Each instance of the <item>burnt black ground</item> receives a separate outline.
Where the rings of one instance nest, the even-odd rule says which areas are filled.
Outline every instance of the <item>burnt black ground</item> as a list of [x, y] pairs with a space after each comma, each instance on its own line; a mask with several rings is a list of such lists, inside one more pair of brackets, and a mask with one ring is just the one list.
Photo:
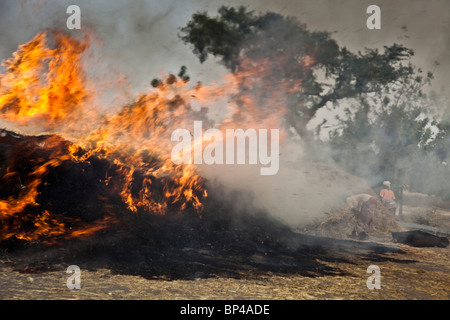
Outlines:
[[168, 217], [139, 215], [127, 217], [121, 227], [102, 231], [89, 238], [65, 241], [49, 247], [38, 242], [22, 243], [18, 240], [11, 240], [0, 244], [3, 254], [14, 266], [16, 270], [28, 272], [43, 272], [58, 269], [60, 265], [68, 265], [75, 264], [85, 269], [109, 268], [113, 273], [144, 276], [145, 278], [178, 279], [206, 278], [211, 276], [242, 277], [256, 276], [267, 273], [278, 274], [296, 274], [313, 277], [322, 275], [343, 274], [340, 270], [332, 269], [319, 261], [334, 261], [351, 262], [355, 256], [381, 261], [391, 259], [383, 254], [390, 252], [402, 252], [396, 248], [368, 241], [340, 240], [294, 233], [286, 226], [262, 213], [258, 214], [235, 213], [229, 214], [221, 212], [220, 218], [205, 216], [201, 217], [184, 215]]

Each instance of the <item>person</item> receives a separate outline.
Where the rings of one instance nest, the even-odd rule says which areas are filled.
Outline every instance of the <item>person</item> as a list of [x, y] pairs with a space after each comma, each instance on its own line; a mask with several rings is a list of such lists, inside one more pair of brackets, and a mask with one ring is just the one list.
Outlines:
[[381, 190], [380, 195], [382, 203], [391, 213], [395, 216], [397, 205], [395, 201], [396, 200], [394, 192], [391, 189], [391, 183], [388, 181], [384, 181], [383, 184], [384, 188]]
[[352, 232], [352, 236], [357, 238], [360, 240], [364, 240], [368, 238], [368, 233], [372, 233], [372, 228], [373, 220], [375, 212], [378, 202], [376, 198], [370, 195], [366, 194], [360, 194], [351, 196], [346, 199], [347, 204], [351, 207], [353, 212], [355, 215], [355, 223], [354, 228]]

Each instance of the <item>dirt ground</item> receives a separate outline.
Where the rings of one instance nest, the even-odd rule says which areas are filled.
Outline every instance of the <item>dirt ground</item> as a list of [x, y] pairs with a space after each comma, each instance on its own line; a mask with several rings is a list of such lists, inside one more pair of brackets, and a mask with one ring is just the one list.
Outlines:
[[[162, 299], [207, 299], [211, 300], [218, 299], [232, 300], [237, 299], [275, 300], [328, 299], [347, 299], [366, 300], [381, 299], [385, 300], [408, 299], [450, 299], [450, 248], [416, 248], [401, 244], [397, 244], [403, 253], [385, 253], [386, 261], [380, 261], [354, 257], [351, 263], [332, 262], [320, 261], [332, 267], [344, 271], [347, 275], [330, 275], [315, 277], [308, 277], [297, 275], [286, 275], [268, 274], [256, 276], [243, 272], [242, 278], [213, 277], [204, 279], [182, 280], [147, 279], [137, 276], [113, 274], [108, 269], [90, 270], [81, 270], [81, 289], [67, 289], [67, 280], [70, 275], [64, 270], [33, 274], [22, 273], [14, 270], [3, 261], [0, 265], [0, 299], [76, 299], [112, 300], [117, 299], [149, 300]], [[371, 265], [379, 265], [381, 276], [381, 289], [368, 290], [367, 285], [368, 274], [366, 269]]]
[[[307, 276], [295, 273], [252, 272], [251, 268], [243, 268], [239, 276], [228, 277], [223, 275], [208, 277], [197, 276], [192, 279], [184, 279], [168, 280], [163, 277], [147, 278], [135, 275], [118, 274], [104, 268], [87, 270], [81, 269], [80, 279], [81, 289], [67, 289], [67, 281], [70, 275], [66, 271], [66, 266], [60, 266], [60, 270], [34, 273], [24, 270], [18, 271], [11, 266], [10, 261], [0, 261], [0, 299], [15, 300], [42, 300], [46, 299], [69, 300], [120, 300], [124, 299], [141, 300], [193, 300], [214, 299], [290, 300], [338, 299], [367, 300], [428, 299], [446, 300], [450, 298], [450, 248], [417, 248], [402, 244], [394, 244], [381, 238], [375, 243], [397, 249], [375, 254], [343, 253], [340, 259], [328, 259], [315, 261], [336, 270], [334, 274], [326, 274], [315, 276]], [[367, 273], [367, 268], [372, 265], [380, 267], [381, 281], [381, 289], [368, 290], [367, 281], [372, 274]]]

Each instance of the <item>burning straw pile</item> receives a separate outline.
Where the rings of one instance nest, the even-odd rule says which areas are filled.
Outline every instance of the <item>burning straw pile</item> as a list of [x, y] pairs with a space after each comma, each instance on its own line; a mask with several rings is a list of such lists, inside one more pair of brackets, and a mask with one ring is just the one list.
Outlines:
[[[201, 180], [196, 181], [195, 189], [189, 189], [188, 195], [174, 193], [179, 189], [183, 191], [193, 185], [181, 186], [176, 172], [171, 176], [161, 177], [128, 167], [101, 154], [90, 153], [55, 135], [33, 136], [23, 136], [2, 129], [0, 133], [0, 154], [2, 183], [0, 187], [0, 218], [2, 223], [0, 227], [0, 239], [4, 241], [13, 238], [29, 241], [39, 241], [49, 245], [61, 240], [88, 236], [100, 230], [111, 227], [119, 223], [121, 214], [134, 214], [141, 210], [153, 214], [174, 214], [199, 210], [198, 202], [190, 202], [191, 199], [203, 199], [204, 191], [201, 187]], [[154, 171], [161, 165], [157, 159], [152, 159], [146, 163], [153, 164]], [[147, 191], [148, 195], [142, 195], [143, 187]]]
[[190, 97], [186, 92], [185, 81], [170, 75], [167, 80], [158, 84], [156, 90], [142, 95], [132, 103], [115, 112], [103, 113], [94, 101], [95, 89], [89, 83], [83, 69], [83, 54], [89, 46], [91, 38], [87, 35], [80, 39], [73, 38], [62, 32], [55, 31], [39, 34], [29, 42], [19, 47], [12, 57], [4, 62], [7, 71], [0, 75], [0, 115], [9, 125], [22, 131], [32, 132], [33, 136], [22, 136], [6, 130], [1, 131], [1, 169], [2, 180], [0, 206], [0, 240], [15, 238], [30, 241], [38, 240], [52, 243], [53, 239], [62, 238], [69, 239], [90, 234], [108, 227], [117, 222], [121, 206], [131, 213], [145, 212], [151, 215], [169, 215], [177, 213], [194, 211], [200, 215], [203, 209], [203, 201], [207, 194], [202, 179], [190, 165], [176, 165], [171, 160], [167, 141], [171, 131], [182, 123], [198, 115], [179, 94]]

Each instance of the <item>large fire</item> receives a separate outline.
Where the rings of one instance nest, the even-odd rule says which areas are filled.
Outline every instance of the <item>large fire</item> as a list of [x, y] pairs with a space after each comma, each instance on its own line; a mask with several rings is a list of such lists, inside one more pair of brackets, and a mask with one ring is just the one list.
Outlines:
[[[14, 185], [7, 198], [0, 199], [0, 241], [13, 237], [26, 240], [44, 239], [48, 244], [59, 238], [70, 238], [93, 233], [116, 222], [115, 213], [111, 212], [100, 219], [86, 223], [75, 217], [68, 217], [45, 210], [30, 215], [31, 208], [40, 206], [37, 200], [45, 179], [51, 169], [60, 166], [65, 162], [89, 163], [93, 157], [108, 160], [114, 168], [115, 176], [106, 174], [102, 182], [114, 193], [119, 195], [129, 211], [134, 212], [142, 211], [163, 215], [176, 208], [179, 213], [190, 207], [201, 213], [206, 192], [203, 180], [190, 165], [174, 165], [170, 160], [163, 141], [170, 127], [175, 125], [174, 120], [183, 117], [183, 107], [175, 99], [168, 99], [169, 90], [175, 90], [179, 84], [161, 84], [158, 91], [142, 96], [129, 106], [107, 119], [88, 105], [89, 97], [96, 93], [87, 87], [82, 67], [82, 55], [90, 43], [89, 36], [80, 41], [60, 32], [53, 32], [50, 40], [47, 33], [41, 33], [29, 42], [19, 47], [11, 59], [5, 61], [6, 72], [0, 75], [0, 113], [3, 119], [19, 126], [28, 126], [57, 134], [42, 137], [36, 140], [34, 145], [25, 145], [20, 151], [38, 152], [41, 148], [52, 152], [47, 158], [31, 157], [26, 154], [14, 155], [2, 164], [1, 170], [4, 189], [9, 182]], [[0, 139], [3, 146], [7, 145], [13, 137], [4, 130]], [[66, 142], [58, 136], [75, 140], [76, 144]], [[33, 159], [35, 163], [21, 163], [21, 159]], [[87, 113], [91, 119], [88, 123], [81, 121]], [[11, 143], [19, 144], [21, 139], [17, 139]]]
[[[237, 88], [256, 87], [252, 79], [256, 73], [261, 77], [270, 69], [265, 67], [264, 61], [256, 65], [244, 63], [241, 74], [227, 75], [220, 84], [190, 86], [184, 78], [170, 75], [162, 80], [153, 82], [149, 91], [115, 113], [105, 113], [92, 102], [96, 92], [95, 85], [89, 85], [83, 66], [83, 56], [92, 41], [87, 34], [80, 40], [61, 32], [39, 33], [29, 42], [20, 46], [11, 58], [3, 62], [6, 71], [0, 75], [0, 115], [3, 121], [18, 129], [31, 128], [35, 134], [52, 134], [36, 137], [1, 164], [0, 171], [7, 196], [0, 199], [0, 241], [14, 237], [27, 240], [41, 240], [47, 243], [91, 234], [117, 222], [115, 213], [104, 194], [104, 215], [93, 221], [83, 221], [79, 218], [42, 208], [38, 200], [50, 172], [69, 163], [80, 166], [89, 165], [94, 161], [106, 161], [110, 167], [105, 169], [104, 176], [100, 178], [101, 187], [120, 198], [127, 211], [163, 215], [191, 210], [201, 215], [207, 193], [204, 180], [192, 164], [177, 165], [172, 162], [170, 136], [175, 128], [191, 127], [194, 120], [202, 120], [210, 126], [223, 130], [231, 123], [242, 128], [249, 127], [278, 128], [284, 111], [280, 101], [283, 91], [271, 90], [272, 94], [267, 97], [270, 108], [261, 108], [251, 94], [240, 94], [238, 99], [226, 101], [227, 116], [217, 124], [207, 118], [207, 104], [237, 94]], [[0, 146], [21, 144], [5, 131], [0, 138]], [[22, 159], [29, 159], [33, 162], [24, 163]], [[38, 156], [45, 149], [46, 156]], [[297, 90], [295, 85], [289, 90]]]

